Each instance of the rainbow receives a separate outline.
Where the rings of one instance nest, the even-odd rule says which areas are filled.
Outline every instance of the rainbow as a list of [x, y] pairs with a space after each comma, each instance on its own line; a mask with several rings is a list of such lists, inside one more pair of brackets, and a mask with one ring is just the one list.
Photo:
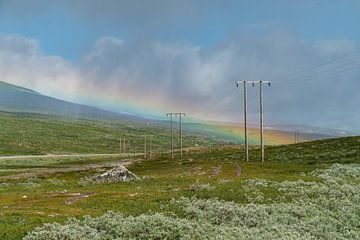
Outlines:
[[[229, 142], [241, 144], [244, 143], [244, 130], [240, 123], [230, 123], [208, 122], [199, 122], [195, 123], [187, 123], [186, 127], [188, 127], [190, 131], [197, 131], [209, 134], [215, 138], [225, 142]], [[265, 145], [273, 145], [288, 144], [293, 142], [293, 136], [289, 133], [269, 129], [265, 129], [264, 134]], [[251, 126], [248, 130], [248, 134], [249, 144], [258, 145], [260, 144], [260, 134], [259, 129]]]
[[[166, 120], [165, 113], [169, 111], [167, 106], [171, 105], [173, 109], [182, 109], [181, 103], [174, 102], [172, 99], [168, 99], [160, 93], [154, 92], [151, 98], [147, 95], [128, 90], [125, 88], [119, 93], [114, 86], [111, 90], [105, 91], [99, 90], [97, 86], [96, 86], [89, 83], [84, 86], [82, 91], [75, 95], [69, 93], [65, 96], [60, 96], [74, 102], [95, 106], [106, 110], [123, 113], [143, 116], [158, 120]], [[244, 132], [240, 123], [206, 122], [187, 118], [185, 122], [187, 131], [188, 130], [201, 133], [206, 133], [207, 136], [212, 136], [225, 142], [242, 143], [244, 142]], [[293, 137], [286, 133], [278, 131], [266, 129], [265, 132], [265, 144], [274, 145], [285, 144], [293, 142]], [[259, 131], [256, 127], [250, 127], [248, 132], [249, 144], [259, 144], [260, 140]], [[191, 109], [186, 109], [187, 111], [191, 111]]]

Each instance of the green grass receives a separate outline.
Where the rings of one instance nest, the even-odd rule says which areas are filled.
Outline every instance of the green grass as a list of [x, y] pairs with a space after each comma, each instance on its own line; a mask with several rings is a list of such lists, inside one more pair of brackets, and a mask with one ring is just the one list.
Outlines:
[[[138, 120], [115, 120], [87, 119], [63, 117], [25, 113], [16, 113], [0, 112], [0, 155], [24, 155], [55, 154], [90, 153], [115, 153], [119, 151], [119, 139], [122, 137], [132, 141], [130, 145], [127, 141], [127, 151], [134, 151], [129, 146], [136, 146], [136, 151], [139, 152], [143, 151], [144, 141], [143, 135], [157, 135], [152, 140], [153, 150], [160, 152], [168, 149], [170, 135], [167, 124], [157, 123], [149, 121], [145, 122]], [[202, 135], [197, 135], [197, 140], [199, 144], [208, 144], [215, 142], [210, 136]], [[193, 134], [186, 132], [184, 134], [184, 147], [189, 146], [193, 141]]]
[[[136, 215], [152, 212], [177, 211], [169, 208], [168, 203], [171, 199], [180, 197], [217, 198], [240, 203], [248, 203], [248, 199], [242, 187], [247, 179], [259, 178], [276, 181], [294, 180], [301, 179], [305, 181], [318, 181], [315, 177], [308, 176], [304, 174], [318, 168], [325, 168], [334, 162], [353, 163], [360, 162], [359, 137], [341, 139], [274, 147], [267, 147], [266, 152], [268, 161], [264, 163], [257, 161], [243, 162], [241, 148], [221, 148], [190, 153], [186, 153], [183, 159], [171, 159], [166, 155], [161, 155], [135, 163], [128, 168], [145, 180], [123, 183], [108, 183], [96, 184], [83, 180], [98, 173], [94, 170], [63, 172], [41, 175], [35, 178], [5, 179], [0, 179], [0, 239], [21, 239], [27, 231], [46, 222], [62, 222], [69, 217], [73, 216], [77, 217], [88, 214], [94, 216], [100, 215], [110, 210], [121, 212], [127, 215]], [[16, 160], [0, 161], [0, 171], [6, 170], [5, 176], [16, 172], [27, 171], [32, 167], [64, 168], [93, 163], [102, 163], [116, 160], [116, 157], [102, 157], [94, 158], [84, 157], [79, 158], [43, 159], [39, 161]], [[264, 188], [262, 193], [270, 199], [281, 193], [273, 189]], [[75, 198], [72, 193], [90, 194], [85, 198]], [[260, 152], [254, 147], [251, 151], [252, 156], [257, 156]], [[206, 184], [214, 189], [206, 190]], [[237, 175], [241, 167], [241, 176]]]

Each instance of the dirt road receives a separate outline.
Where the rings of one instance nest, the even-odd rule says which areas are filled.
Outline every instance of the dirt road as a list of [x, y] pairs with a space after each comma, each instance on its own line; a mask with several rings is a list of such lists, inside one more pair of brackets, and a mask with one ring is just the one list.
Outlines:
[[48, 154], [46, 155], [31, 155], [7, 156], [0, 156], [0, 159], [22, 159], [41, 158], [49, 158], [66, 157], [88, 157], [107, 156], [127, 156], [130, 154], [62, 154], [58, 155]]
[[[136, 161], [140, 161], [140, 159], [134, 159], [124, 159], [112, 161], [108, 161], [101, 163], [78, 164], [76, 165], [68, 164], [70, 165], [65, 165], [49, 167], [29, 168], [23, 168], [18, 170], [22, 172], [14, 174], [4, 176], [0, 176], [0, 180], [3, 179], [18, 179], [31, 177], [48, 175], [56, 173], [72, 172], [87, 171], [87, 170], [108, 168], [113, 167], [120, 164], [124, 166], [127, 166], [131, 164]], [[101, 154], [84, 155], [78, 154], [80, 155], [70, 155], [72, 156], [105, 156], [107, 155]], [[27, 158], [37, 158], [40, 156], [17, 156], [16, 159], [20, 159], [24, 157]], [[69, 155], [56, 155], [56, 157], [68, 157]], [[115, 156], [120, 154], [112, 154]], [[15, 157], [11, 157], [13, 158], [8, 159], [15, 159]], [[45, 156], [48, 157], [48, 155]]]

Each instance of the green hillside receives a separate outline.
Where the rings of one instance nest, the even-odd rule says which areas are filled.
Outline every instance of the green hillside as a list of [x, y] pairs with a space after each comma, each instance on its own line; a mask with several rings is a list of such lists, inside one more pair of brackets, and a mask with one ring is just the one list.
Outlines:
[[44, 95], [32, 90], [0, 81], [0, 111], [17, 112], [21, 112], [47, 114], [58, 116], [95, 118], [108, 119], [142, 119], [139, 117], [135, 117], [130, 115], [106, 111], [98, 108], [66, 101]]
[[[159, 122], [123, 119], [107, 119], [85, 118], [63, 117], [37, 114], [0, 112], [0, 155], [27, 155], [50, 154], [93, 153], [117, 153], [119, 150], [119, 138], [127, 138], [127, 152], [133, 152], [135, 145], [137, 153], [143, 151], [144, 141], [143, 135], [147, 135], [148, 146], [151, 142], [153, 152], [159, 152], [168, 150], [170, 132], [168, 128], [168, 123]], [[199, 134], [195, 134], [184, 131], [184, 147], [195, 145], [194, 136], [198, 145], [207, 145], [212, 144], [216, 141], [209, 136]], [[178, 144], [178, 138], [175, 134], [175, 144]]]

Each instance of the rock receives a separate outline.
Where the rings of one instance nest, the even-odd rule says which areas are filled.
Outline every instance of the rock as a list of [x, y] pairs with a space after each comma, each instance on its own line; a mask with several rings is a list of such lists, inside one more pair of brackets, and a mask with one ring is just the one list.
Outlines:
[[134, 174], [128, 170], [128, 169], [121, 165], [117, 166], [116, 166], [112, 169], [102, 174], [95, 176], [94, 179], [95, 181], [99, 181], [101, 182], [105, 181], [112, 182], [127, 181], [138, 180], [139, 178]]

